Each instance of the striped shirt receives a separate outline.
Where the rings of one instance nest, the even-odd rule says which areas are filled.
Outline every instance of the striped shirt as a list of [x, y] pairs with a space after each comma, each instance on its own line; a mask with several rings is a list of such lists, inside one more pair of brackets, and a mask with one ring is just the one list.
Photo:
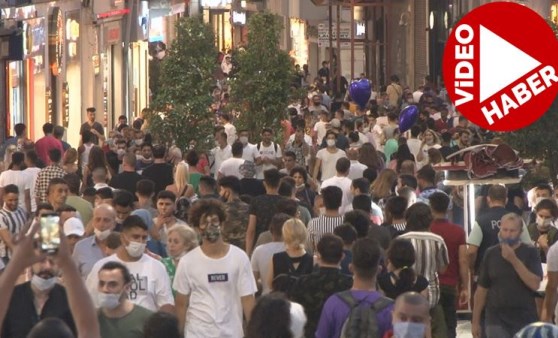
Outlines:
[[[27, 219], [26, 213], [23, 208], [19, 207], [14, 211], [7, 210], [4, 206], [0, 212], [0, 229], [7, 229], [12, 236], [14, 236], [20, 232], [25, 223]], [[4, 241], [0, 240], [0, 257], [7, 257], [8, 255], [7, 249], [6, 245]]]
[[428, 294], [429, 301], [431, 308], [438, 304], [440, 293], [438, 275], [438, 271], [449, 265], [449, 259], [446, 245], [442, 237], [430, 232], [425, 231], [423, 232], [409, 232], [399, 236], [398, 238], [410, 240], [415, 250], [416, 259], [414, 267], [417, 274], [423, 276], [429, 280]]
[[320, 215], [319, 217], [311, 219], [308, 224], [308, 237], [306, 247], [310, 251], [315, 252], [318, 243], [324, 234], [329, 233], [333, 233], [334, 229], [343, 223], [343, 216], [336, 216], [332, 217], [330, 216]]

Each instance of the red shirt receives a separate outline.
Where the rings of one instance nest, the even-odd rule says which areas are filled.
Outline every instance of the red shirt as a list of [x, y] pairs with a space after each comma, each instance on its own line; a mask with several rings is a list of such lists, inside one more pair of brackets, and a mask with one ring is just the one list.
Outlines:
[[449, 264], [445, 273], [439, 275], [439, 281], [441, 285], [457, 286], [459, 279], [459, 258], [458, 254], [459, 250], [459, 246], [466, 244], [464, 230], [459, 226], [450, 222], [446, 219], [435, 219], [431, 225], [431, 232], [438, 235], [443, 238], [448, 250]]
[[51, 134], [41, 138], [35, 143], [35, 150], [38, 156], [46, 165], [50, 165], [49, 151], [55, 148], [60, 149], [61, 155], [65, 155], [61, 141], [55, 138]]

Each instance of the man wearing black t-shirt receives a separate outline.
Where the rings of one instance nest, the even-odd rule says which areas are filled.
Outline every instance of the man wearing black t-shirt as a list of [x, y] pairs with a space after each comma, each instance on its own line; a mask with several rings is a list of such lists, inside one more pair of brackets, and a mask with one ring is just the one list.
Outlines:
[[165, 146], [161, 145], [157, 145], [153, 147], [153, 153], [154, 161], [152, 165], [144, 169], [142, 173], [142, 176], [155, 182], [155, 187], [154, 194], [157, 195], [161, 190], [165, 190], [167, 186], [173, 184], [173, 167], [165, 162], [165, 155], [166, 151]]
[[261, 233], [268, 230], [271, 219], [276, 212], [276, 206], [279, 201], [285, 197], [278, 195], [278, 189], [280, 181], [280, 172], [276, 169], [270, 169], [265, 171], [264, 172], [264, 185], [266, 190], [266, 194], [255, 197], [251, 202], [249, 212], [249, 221], [246, 236], [246, 254], [251, 255], [256, 240]]
[[98, 122], [95, 121], [96, 117], [96, 110], [94, 107], [87, 108], [87, 121], [81, 125], [80, 132], [81, 136], [85, 130], [91, 131], [92, 135], [92, 142], [97, 145], [99, 145], [99, 140], [104, 141], [105, 139], [103, 126]]
[[115, 176], [113, 176], [109, 184], [112, 188], [125, 190], [129, 192], [133, 195], [135, 195], [137, 182], [144, 178], [135, 171], [136, 161], [136, 155], [131, 152], [125, 154], [122, 160], [122, 169], [123, 171]]

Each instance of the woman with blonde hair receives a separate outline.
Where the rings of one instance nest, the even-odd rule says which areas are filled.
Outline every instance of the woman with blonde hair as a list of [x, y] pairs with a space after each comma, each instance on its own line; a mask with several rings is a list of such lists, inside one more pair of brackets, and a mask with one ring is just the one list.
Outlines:
[[187, 163], [181, 162], [176, 165], [174, 172], [174, 183], [166, 187], [166, 190], [173, 192], [176, 196], [177, 200], [181, 197], [185, 197], [189, 199], [194, 195], [194, 191], [193, 187], [189, 182], [189, 169]]
[[437, 133], [430, 129], [426, 129], [423, 133], [422, 141], [416, 160], [417, 160], [418, 168], [419, 170], [423, 166], [429, 163], [429, 156], [428, 151], [431, 149], [441, 149], [441, 144], [440, 139]]
[[282, 230], [283, 241], [285, 245], [285, 251], [274, 254], [270, 263], [269, 272], [267, 278], [268, 287], [274, 291], [288, 292], [294, 278], [302, 275], [311, 273], [313, 269], [313, 256], [306, 252], [305, 248], [305, 244], [308, 236], [306, 228], [303, 222], [296, 218], [291, 218], [284, 223]]
[[74, 148], [70, 148], [64, 153], [62, 166], [65, 173], [68, 174], [76, 173], [78, 170], [77, 159], [78, 161], [78, 151]]
[[199, 245], [199, 241], [196, 232], [191, 227], [181, 224], [177, 224], [168, 229], [167, 250], [169, 257], [163, 258], [161, 260], [166, 269], [171, 281], [171, 285], [172, 285], [178, 263], [181, 258], [187, 253]]
[[393, 190], [396, 184], [397, 180], [397, 174], [395, 170], [389, 169], [383, 169], [380, 173], [375, 181], [371, 184], [370, 188], [370, 192], [372, 199], [375, 203], [382, 204], [381, 202], [385, 200], [389, 197], [393, 195]]

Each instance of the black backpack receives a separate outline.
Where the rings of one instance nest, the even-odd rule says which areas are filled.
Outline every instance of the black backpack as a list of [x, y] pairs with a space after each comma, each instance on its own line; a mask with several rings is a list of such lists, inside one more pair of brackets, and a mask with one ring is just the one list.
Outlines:
[[392, 304], [394, 301], [386, 297], [381, 296], [370, 305], [362, 300], [358, 300], [354, 298], [350, 290], [337, 293], [338, 297], [349, 306], [350, 310], [349, 315], [343, 325], [340, 338], [382, 338], [378, 332], [377, 314]]

